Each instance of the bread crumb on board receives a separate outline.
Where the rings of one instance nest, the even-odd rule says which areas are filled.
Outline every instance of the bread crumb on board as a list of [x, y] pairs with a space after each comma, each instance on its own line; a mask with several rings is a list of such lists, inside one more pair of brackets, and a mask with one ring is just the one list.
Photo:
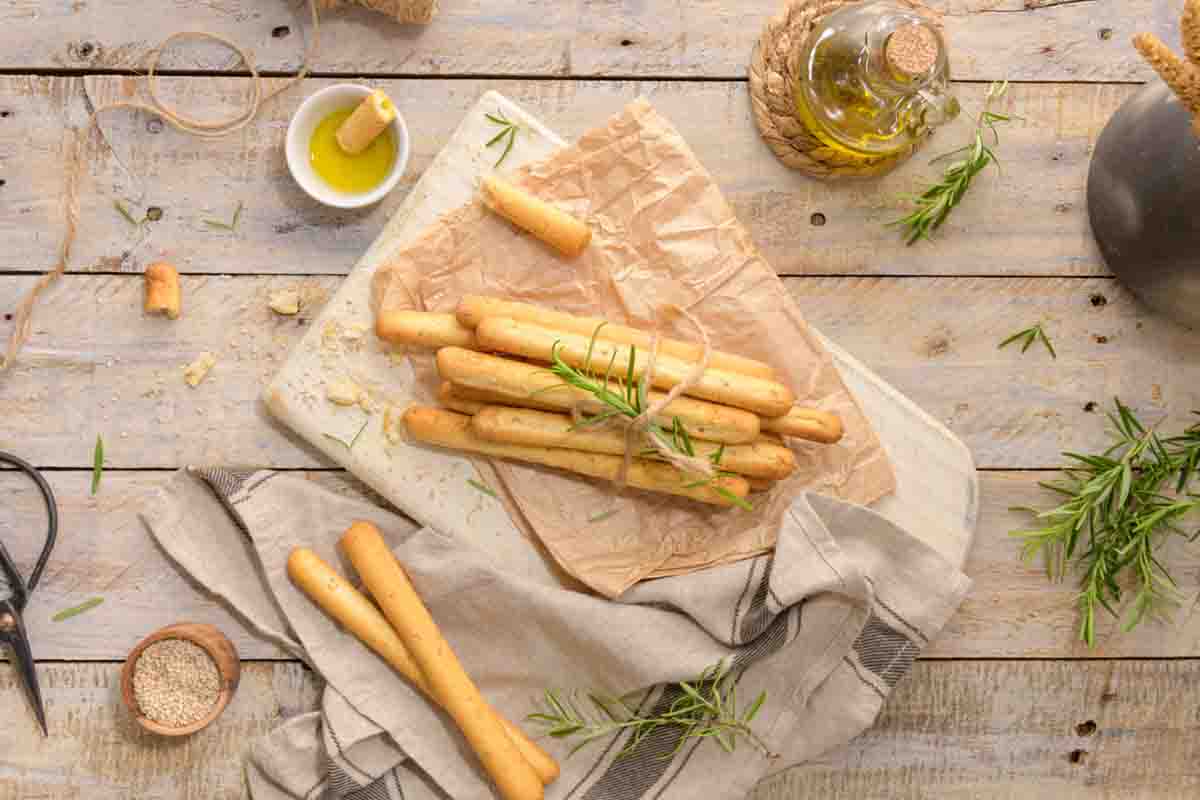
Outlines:
[[268, 305], [271, 310], [280, 315], [291, 316], [298, 314], [301, 307], [301, 294], [299, 290], [294, 288], [290, 288], [272, 292], [269, 297]]
[[392, 444], [398, 444], [403, 441], [404, 435], [401, 419], [402, 417], [402, 411], [390, 405], [384, 412], [382, 428], [387, 441]]
[[193, 388], [199, 385], [205, 378], [210, 371], [217, 363], [215, 356], [209, 352], [204, 352], [199, 355], [196, 360], [184, 368], [184, 378], [187, 384]]
[[348, 406], [359, 404], [363, 397], [364, 393], [361, 387], [353, 381], [344, 378], [326, 384], [326, 398], [337, 405]]

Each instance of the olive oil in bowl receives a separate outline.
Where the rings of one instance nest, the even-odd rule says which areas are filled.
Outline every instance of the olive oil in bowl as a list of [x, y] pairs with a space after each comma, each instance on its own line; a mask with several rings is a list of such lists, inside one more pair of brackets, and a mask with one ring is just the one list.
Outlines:
[[397, 156], [397, 144], [392, 127], [386, 129], [370, 143], [364, 151], [356, 155], [350, 155], [343, 150], [337, 141], [336, 132], [342, 124], [354, 111], [353, 106], [330, 113], [320, 121], [313, 133], [309, 148], [311, 165], [316, 174], [334, 190], [348, 194], [359, 194], [371, 191], [384, 182], [391, 172]]

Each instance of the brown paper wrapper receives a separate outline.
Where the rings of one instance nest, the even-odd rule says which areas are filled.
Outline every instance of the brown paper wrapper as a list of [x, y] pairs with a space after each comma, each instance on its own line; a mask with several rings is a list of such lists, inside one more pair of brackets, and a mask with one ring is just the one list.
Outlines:
[[[588, 222], [594, 231], [591, 246], [578, 258], [567, 262], [475, 201], [443, 216], [418, 239], [379, 269], [374, 280], [375, 309], [453, 310], [464, 294], [489, 294], [652, 329], [659, 304], [672, 303], [687, 309], [708, 329], [714, 347], [769, 362], [796, 393], [800, 404], [840, 413], [847, 433], [832, 447], [790, 439], [798, 461], [798, 471], [769, 492], [751, 495], [755, 510], [717, 509], [682, 499], [653, 495], [528, 465], [494, 462], [516, 524], [539, 538], [567, 572], [605, 596], [614, 597], [641, 579], [684, 573], [760, 554], [773, 546], [780, 519], [797, 494], [807, 489], [867, 505], [895, 490], [894, 474], [879, 440], [840, 377], [830, 355], [809, 328], [773, 269], [762, 257], [714, 182], [675, 129], [644, 100], [636, 101], [606, 123], [544, 161], [524, 167], [509, 177], [516, 185]], [[437, 380], [430, 355], [413, 355], [429, 398], [433, 398]], [[682, 321], [663, 334], [695, 340], [695, 333]]]

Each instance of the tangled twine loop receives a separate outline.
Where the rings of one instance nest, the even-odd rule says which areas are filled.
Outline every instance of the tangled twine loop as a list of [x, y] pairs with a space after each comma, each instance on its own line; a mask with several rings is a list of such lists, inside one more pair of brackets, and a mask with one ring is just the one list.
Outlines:
[[[56, 264], [37, 281], [21, 300], [13, 314], [14, 326], [0, 362], [0, 376], [11, 368], [31, 333], [33, 309], [40, 294], [65, 272], [77, 234], [79, 211], [79, 184], [82, 166], [83, 146], [96, 125], [99, 115], [108, 111], [122, 109], [154, 115], [185, 134], [204, 139], [215, 139], [238, 131], [254, 120], [263, 105], [305, 78], [320, 47], [320, 10], [335, 8], [351, 2], [391, 16], [401, 23], [429, 23], [438, 8], [437, 0], [307, 0], [312, 29], [311, 40], [306, 46], [301, 66], [296, 73], [269, 91], [264, 92], [263, 80], [249, 53], [235, 42], [223, 36], [202, 31], [183, 31], [172, 34], [146, 55], [146, 66], [148, 103], [133, 100], [110, 103], [95, 109], [82, 129], [75, 131], [65, 149], [64, 217], [65, 229]], [[251, 84], [244, 107], [227, 118], [210, 121], [189, 116], [160, 97], [157, 71], [163, 53], [174, 44], [186, 40], [214, 41], [233, 51], [250, 74]]]
[[[637, 391], [643, 409], [636, 417], [612, 417], [604, 423], [623, 427], [625, 442], [623, 461], [616, 480], [618, 486], [625, 487], [632, 460], [645, 442], [663, 460], [683, 472], [703, 476], [706, 480], [715, 477], [716, 471], [710, 459], [689, 455], [675, 449], [657, 433], [649, 430], [654, 421], [672, 403], [698, 383], [708, 366], [711, 352], [711, 341], [707, 330], [691, 313], [674, 304], [663, 304], [655, 310], [656, 323], [652, 335], [646, 367], [637, 384]], [[659, 399], [647, 405], [645, 401], [653, 384], [661, 335], [658, 317], [665, 312], [679, 315], [697, 330], [702, 344], [701, 357], [684, 378]], [[572, 409], [572, 417], [577, 424], [587, 422], [581, 403]]]

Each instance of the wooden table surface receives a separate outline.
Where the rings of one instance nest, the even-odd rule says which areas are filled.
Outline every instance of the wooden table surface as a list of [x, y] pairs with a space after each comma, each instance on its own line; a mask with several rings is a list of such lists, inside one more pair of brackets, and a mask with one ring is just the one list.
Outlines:
[[[935, 243], [906, 248], [884, 222], [897, 216], [903, 195], [934, 172], [922, 159], [875, 183], [822, 184], [782, 168], [756, 136], [744, 78], [752, 44], [777, 0], [443, 0], [443, 12], [428, 29], [398, 27], [361, 8], [325, 14], [315, 76], [274, 101], [243, 131], [213, 143], [184, 137], [143, 116], [108, 113], [102, 127], [114, 150], [93, 143], [85, 153], [80, 239], [70, 270], [37, 309], [32, 340], [14, 371], [0, 379], [0, 445], [47, 469], [63, 513], [61, 541], [28, 615], [52, 736], [39, 736], [10, 669], [0, 665], [0, 798], [231, 798], [244, 796], [241, 759], [249, 740], [316, 702], [314, 676], [257, 639], [167, 562], [136, 517], [143, 499], [173, 470], [190, 463], [261, 465], [293, 470], [342, 493], [362, 488], [268, 418], [258, 395], [316, 308], [291, 319], [275, 317], [265, 306], [270, 291], [299, 284], [334, 289], [483, 90], [498, 88], [571, 138], [643, 94], [676, 124], [718, 181], [812, 322], [966, 440], [981, 471], [983, 513], [967, 569], [976, 584], [966, 603], [893, 696], [874, 730], [835, 752], [767, 779], [755, 797], [955, 798], [1196, 797], [1200, 790], [1200, 619], [1194, 611], [1200, 556], [1177, 542], [1168, 554], [1189, 597], [1173, 627], [1149, 625], [1123, 636], [1105, 619], [1093, 651], [1077, 644], [1073, 585], [1048, 583], [1040, 568], [1020, 564], [1008, 532], [1026, 520], [1009, 508], [1049, 502], [1037, 482], [1051, 476], [1063, 449], [1092, 450], [1105, 443], [1104, 409], [1116, 394], [1147, 417], [1178, 428], [1200, 404], [1200, 338], [1150, 314], [1110, 277], [1091, 240], [1083, 197], [1090, 152], [1107, 118], [1150, 75], [1128, 43], [1134, 32], [1150, 29], [1174, 44], [1182, 0], [940, 0], [964, 106], [976, 109], [989, 80], [1014, 80], [1007, 109], [1021, 118], [1002, 130], [1003, 173], [984, 176]], [[182, 2], [18, 0], [0, 7], [0, 309], [8, 312], [54, 258], [60, 235], [65, 127], [82, 125], [91, 109], [135, 91], [141, 57], [173, 30], [202, 29], [227, 34], [254, 51], [259, 67], [281, 74], [298, 66], [306, 25], [280, 0]], [[324, 84], [361, 77], [397, 99], [415, 139], [410, 168], [399, 190], [370, 211], [336, 212], [309, 201], [288, 177], [280, 148], [288, 119], [303, 97]], [[248, 662], [237, 699], [217, 726], [182, 743], [142, 737], [119, 707], [118, 663], [144, 633], [181, 618], [216, 623], [230, 633]], [[165, 59], [164, 93], [205, 114], [233, 110], [249, 83], [226, 51], [191, 46]], [[0, 534], [26, 565], [42, 532], [40, 501], [28, 484], [0, 472]], [[182, 270], [185, 314], [174, 324], [141, 316], [142, 268], [163, 256]], [[1002, 337], [1043, 321], [1059, 354], [996, 349]], [[137, 230], [114, 211], [112, 198], [139, 195], [163, 217]], [[219, 356], [216, 372], [196, 390], [184, 385], [180, 368], [204, 350]], [[98, 495], [88, 496], [95, 436], [104, 436], [108, 466]], [[51, 614], [97, 595], [106, 602], [85, 616], [53, 624]], [[236, 233], [205, 226], [203, 218], [229, 219], [239, 201], [246, 206]], [[968, 134], [964, 119], [939, 135], [933, 149], [948, 149]]]

